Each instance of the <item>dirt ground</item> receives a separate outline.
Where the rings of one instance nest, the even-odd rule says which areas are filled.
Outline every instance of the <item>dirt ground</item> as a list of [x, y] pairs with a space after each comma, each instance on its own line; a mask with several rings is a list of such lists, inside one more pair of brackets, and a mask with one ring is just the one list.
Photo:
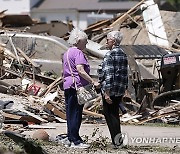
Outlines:
[[[53, 129], [43, 129], [48, 133], [50, 140], [45, 142], [41, 142], [40, 144], [45, 151], [49, 154], [72, 153], [76, 154], [83, 153], [92, 153], [96, 154], [107, 153], [138, 154], [161, 153], [161, 154], [170, 153], [180, 153], [180, 126], [164, 125], [157, 124], [147, 125], [133, 125], [123, 124], [121, 125], [122, 133], [126, 135], [125, 144], [126, 146], [120, 149], [116, 149], [116, 150], [111, 147], [111, 143], [109, 131], [106, 124], [88, 124], [82, 123], [80, 131], [80, 135], [91, 145], [89, 149], [85, 150], [80, 150], [68, 148], [64, 147], [62, 144], [58, 143], [58, 144], [54, 142], [55, 137], [60, 134], [66, 134], [66, 123], [46, 123], [41, 126], [46, 126], [53, 127]], [[24, 104], [28, 104], [27, 99], [21, 97], [5, 95], [6, 94], [1, 94], [0, 99], [5, 101], [9, 100], [13, 100], [15, 103], [14, 107], [18, 108]], [[1, 150], [5, 145], [9, 149], [13, 149], [13, 147], [18, 145], [12, 141], [7, 139], [3, 137], [0, 137], [0, 154], [2, 153]], [[14, 131], [21, 132], [27, 137], [25, 138], [31, 138], [32, 136], [38, 129], [31, 129], [28, 128], [24, 129], [17, 129]], [[16, 153], [23, 154], [23, 151], [19, 152], [18, 153], [16, 149]], [[4, 136], [1, 132], [0, 136]]]
[[[122, 125], [122, 133], [126, 132], [128, 136], [128, 142], [126, 146], [120, 149], [116, 149], [116, 150], [111, 147], [110, 135], [106, 124], [82, 124], [81, 128], [80, 133], [84, 140], [88, 138], [87, 142], [92, 146], [86, 150], [68, 148], [64, 147], [61, 143], [55, 143], [54, 140], [56, 135], [66, 133], [66, 123], [49, 123], [44, 125], [48, 126], [55, 127], [55, 129], [44, 129], [49, 135], [51, 141], [41, 142], [39, 143], [45, 151], [49, 154], [61, 154], [59, 153], [66, 154], [64, 153], [71, 154], [69, 153], [78, 154], [82, 153], [85, 154], [91, 153], [100, 154], [108, 153], [121, 154], [155, 154], [153, 153], [159, 154], [180, 153], [180, 131], [179, 126], [174, 127], [150, 126], [142, 126], [126, 125]], [[31, 138], [34, 133], [38, 129], [28, 129], [22, 133], [28, 138]], [[139, 138], [151, 138], [151, 143], [140, 143], [144, 141]], [[169, 140], [176, 137], [177, 141]], [[9, 147], [14, 147], [9, 142], [8, 142]], [[162, 141], [161, 139], [165, 138], [166, 136], [167, 140]], [[154, 138], [160, 139], [157, 141], [152, 139]], [[2, 139], [1, 142], [5, 142]]]
[[[121, 151], [129, 153], [130, 150], [132, 153], [136, 153], [138, 151], [141, 153], [142, 150], [148, 152], [148, 153], [153, 151], [153, 153], [157, 151], [160, 153], [165, 152], [173, 150], [173, 152], [180, 152], [179, 150], [180, 146], [180, 131], [179, 126], [174, 127], [172, 126], [165, 127], [159, 126], [144, 126], [126, 125], [122, 125], [121, 128], [122, 128], [122, 132], [127, 135], [127, 138], [125, 143], [126, 147], [122, 148]], [[107, 147], [109, 147], [105, 150], [111, 150], [108, 152], [112, 152], [115, 153], [119, 151], [114, 150], [111, 148], [109, 146], [111, 143], [109, 131], [106, 124], [82, 124], [80, 131], [81, 137], [82, 135], [84, 139], [88, 138], [88, 142], [89, 144], [93, 144], [97, 142], [97, 146], [94, 146], [97, 151], [99, 151], [102, 146], [102, 139], [106, 139]], [[49, 135], [52, 140], [59, 134], [63, 134], [66, 133], [66, 123], [62, 123], [58, 124], [57, 123], [51, 124], [50, 123], [45, 125], [53, 126], [57, 129], [46, 129], [46, 131]], [[32, 131], [25, 131], [24, 134], [28, 135], [31, 137], [35, 130], [30, 130]], [[100, 140], [101, 141], [101, 145], [98, 145]]]

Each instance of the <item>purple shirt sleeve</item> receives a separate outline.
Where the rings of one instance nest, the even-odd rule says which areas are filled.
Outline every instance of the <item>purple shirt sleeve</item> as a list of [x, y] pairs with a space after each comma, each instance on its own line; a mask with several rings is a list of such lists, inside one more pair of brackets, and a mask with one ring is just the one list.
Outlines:
[[77, 52], [77, 54], [75, 58], [75, 65], [77, 65], [82, 64], [87, 65], [87, 61], [82, 51], [79, 50], [79, 52]]

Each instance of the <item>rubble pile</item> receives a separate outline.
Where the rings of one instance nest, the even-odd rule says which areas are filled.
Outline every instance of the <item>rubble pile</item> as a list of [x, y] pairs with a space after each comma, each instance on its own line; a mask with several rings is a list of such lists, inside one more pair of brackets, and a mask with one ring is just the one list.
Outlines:
[[[159, 45], [160, 41], [155, 44], [151, 42], [152, 37], [160, 37], [155, 34], [150, 35], [143, 16], [140, 12], [140, 6], [145, 2], [143, 0], [127, 12], [109, 20], [103, 20], [89, 26], [85, 31], [89, 36], [91, 47], [87, 47], [86, 54], [92, 66], [92, 70], [91, 74], [94, 79], [98, 78], [96, 73], [98, 64], [102, 61], [103, 55], [106, 51], [105, 44], [105, 37], [108, 32], [112, 30], [118, 30], [122, 31], [124, 35], [124, 39], [122, 43], [122, 47], [128, 56], [129, 66], [129, 78], [128, 95], [124, 96], [123, 102], [130, 116], [124, 117], [120, 114], [122, 123], [143, 124], [146, 122], [161, 122], [171, 124], [179, 124], [180, 120], [179, 73], [180, 70], [179, 61], [180, 42], [179, 37], [179, 18], [180, 14], [171, 12], [176, 18], [172, 20], [172, 15], [168, 16], [169, 13], [161, 11], [163, 21], [169, 43], [164, 46]], [[50, 33], [42, 35], [42, 32], [32, 31], [22, 31], [22, 26], [35, 26], [33, 22], [27, 23], [24, 25], [13, 27], [13, 23], [8, 23], [9, 28], [4, 17], [2, 14], [1, 19], [2, 24], [0, 36], [0, 112], [4, 118], [2, 122], [4, 130], [18, 130], [20, 133], [26, 129], [38, 128], [46, 128], [40, 124], [54, 122], [61, 123], [66, 121], [64, 94], [62, 86], [63, 79], [61, 74], [62, 70], [62, 54], [70, 47], [67, 43], [69, 26], [72, 30], [72, 26], [63, 24], [66, 30], [61, 34], [55, 35]], [[99, 97], [85, 105], [83, 112], [83, 123], [104, 123], [104, 119], [100, 93]], [[21, 99], [20, 102], [15, 99], [17, 98]], [[104, 53], [100, 54], [102, 49]], [[178, 18], [178, 21], [173, 21]], [[170, 51], [172, 55], [169, 55]]]
[[[24, 110], [42, 117], [41, 121], [36, 119], [34, 123], [40, 124], [43, 121], [52, 121], [52, 115], [61, 119], [66, 120], [63, 91], [62, 86], [62, 78], [60, 72], [57, 72], [50, 68], [43, 69], [43, 66], [48, 64], [41, 62], [52, 56], [40, 54], [40, 52], [46, 48], [37, 49], [42, 43], [37, 38], [32, 35], [34, 42], [33, 44], [30, 40], [26, 40], [26, 46], [22, 45], [24, 39], [20, 40], [20, 38], [24, 38], [26, 36], [16, 37], [16, 36], [21, 30], [23, 26], [31, 26], [38, 24], [32, 21], [29, 17], [25, 17], [27, 22], [20, 23], [17, 26], [17, 21], [11, 21], [12, 17], [11, 16], [7, 16], [2, 12], [1, 18], [2, 26], [2, 36], [0, 49], [1, 79], [1, 93], [26, 97], [28, 101]], [[124, 97], [124, 103], [128, 111], [133, 116], [121, 120], [124, 122], [138, 123], [138, 124], [163, 117], [167, 117], [165, 113], [156, 114], [157, 110], [161, 111], [162, 107], [158, 105], [158, 109], [152, 102], [158, 96], [157, 81], [157, 72], [160, 70], [154, 70], [154, 75], [152, 72], [152, 65], [156, 65], [157, 61], [159, 61], [163, 54], [169, 53], [162, 47], [151, 45], [145, 25], [142, 14], [139, 13], [140, 7], [145, 1], [141, 1], [135, 6], [127, 12], [109, 20], [103, 20], [94, 24], [89, 26], [85, 31], [89, 36], [89, 39], [105, 47], [105, 37], [108, 32], [112, 30], [118, 30], [122, 31], [124, 35], [124, 39], [122, 43], [122, 47], [128, 55], [130, 68], [130, 85], [128, 90], [129, 95]], [[103, 119], [101, 101], [101, 95], [97, 99], [92, 102], [87, 103], [84, 108], [84, 116], [89, 117], [87, 116]], [[173, 42], [169, 48], [170, 51], [178, 50], [178, 37], [179, 33], [173, 28], [174, 33], [167, 28], [168, 34], [173, 38]], [[59, 60], [58, 65], [53, 66], [61, 68], [61, 55], [68, 48], [68, 44], [64, 44], [64, 49], [59, 51], [61, 54], [55, 52], [53, 56], [59, 54], [57, 59], [52, 59], [53, 61]], [[87, 55], [91, 61], [95, 60], [99, 64], [98, 57], [87, 51]], [[166, 26], [168, 20], [166, 12], [161, 12], [163, 18], [165, 22], [165, 28], [171, 25]], [[65, 40], [68, 38], [68, 29], [61, 37]], [[132, 31], [134, 35], [130, 38], [127, 34]], [[13, 31], [13, 35], [10, 35], [10, 29], [15, 28]], [[178, 115], [178, 110], [173, 111], [173, 114]], [[137, 39], [143, 34], [144, 39]], [[132, 43], [133, 36], [137, 37]], [[178, 16], [178, 13], [174, 13], [175, 16]], [[139, 83], [142, 87], [137, 87]], [[41, 58], [40, 62], [36, 59]], [[146, 50], [146, 54], [142, 52]], [[164, 122], [168, 122], [167, 118]], [[9, 27], [4, 29], [4, 26]], [[92, 77], [97, 78], [97, 75]], [[100, 56], [100, 62], [102, 59]], [[7, 108], [1, 108], [4, 110]], [[151, 51], [153, 51], [153, 56]], [[40, 113], [45, 111], [45, 113]]]

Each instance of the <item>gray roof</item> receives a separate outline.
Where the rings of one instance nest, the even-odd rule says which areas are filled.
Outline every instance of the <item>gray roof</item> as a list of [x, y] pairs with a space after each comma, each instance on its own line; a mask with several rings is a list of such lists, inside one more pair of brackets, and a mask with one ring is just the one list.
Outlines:
[[98, 10], [128, 10], [132, 7], [138, 3], [138, 1], [126, 1], [108, 2], [100, 2], [97, 0], [46, 0], [36, 9], [40, 10], [44, 10], [61, 9], [73, 9], [81, 11]]

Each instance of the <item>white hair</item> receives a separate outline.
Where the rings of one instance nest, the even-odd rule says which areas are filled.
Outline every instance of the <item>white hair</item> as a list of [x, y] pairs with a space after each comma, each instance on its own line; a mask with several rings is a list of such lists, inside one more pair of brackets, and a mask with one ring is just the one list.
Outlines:
[[74, 28], [70, 33], [69, 40], [68, 38], [68, 43], [72, 45], [76, 45], [77, 44], [79, 40], [84, 39], [88, 39], [88, 38], [87, 34], [83, 31], [77, 28]]
[[119, 31], [112, 31], [107, 34], [107, 39], [112, 39], [116, 41], [118, 43], [120, 43], [121, 42], [123, 38], [123, 34]]

